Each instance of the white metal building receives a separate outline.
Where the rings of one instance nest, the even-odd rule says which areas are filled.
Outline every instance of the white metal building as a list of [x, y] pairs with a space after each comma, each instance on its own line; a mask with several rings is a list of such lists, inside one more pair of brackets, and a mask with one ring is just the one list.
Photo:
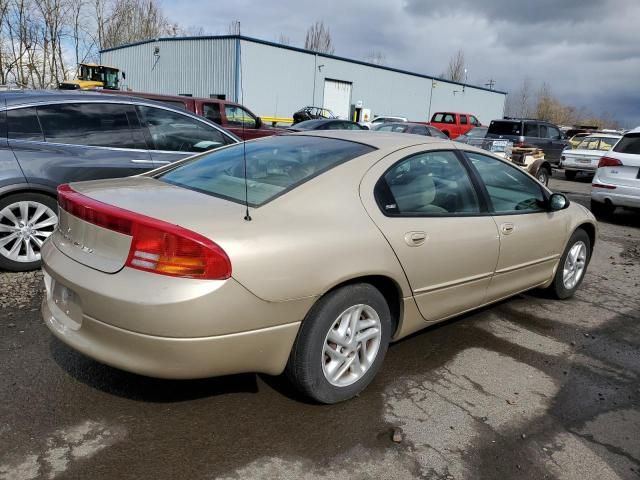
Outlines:
[[259, 115], [267, 117], [291, 117], [294, 111], [309, 105], [326, 107], [343, 118], [348, 118], [354, 105], [361, 104], [375, 115], [396, 115], [419, 121], [426, 121], [436, 111], [456, 111], [472, 113], [484, 124], [503, 116], [506, 96], [505, 92], [447, 81], [430, 76], [302, 49], [242, 36], [190, 37], [162, 38], [113, 48], [101, 51], [101, 63], [120, 68], [127, 75], [122, 85], [133, 90], [167, 94], [183, 94], [202, 97], [219, 96], [242, 103]]

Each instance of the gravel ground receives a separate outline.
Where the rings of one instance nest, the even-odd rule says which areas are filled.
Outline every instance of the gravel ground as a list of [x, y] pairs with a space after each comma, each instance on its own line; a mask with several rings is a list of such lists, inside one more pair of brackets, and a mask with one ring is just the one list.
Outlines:
[[[600, 227], [600, 234], [585, 281], [573, 299], [555, 302], [539, 292], [528, 293], [425, 330], [393, 345], [377, 380], [353, 401], [329, 407], [305, 403], [278, 378], [250, 375], [184, 382], [156, 380], [129, 374], [94, 362], [57, 341], [42, 324], [37, 308], [42, 292], [40, 273], [0, 275], [0, 480], [67, 479], [360, 479], [553, 479], [581, 480], [640, 479], [640, 214], [622, 213]], [[570, 193], [572, 200], [588, 205], [588, 190], [584, 183], [552, 180], [552, 188]]]
[[30, 272], [15, 273], [5, 272], [0, 272], [0, 309], [11, 308], [26, 308], [31, 306], [40, 301], [42, 292], [44, 289], [42, 272], [38, 271]]

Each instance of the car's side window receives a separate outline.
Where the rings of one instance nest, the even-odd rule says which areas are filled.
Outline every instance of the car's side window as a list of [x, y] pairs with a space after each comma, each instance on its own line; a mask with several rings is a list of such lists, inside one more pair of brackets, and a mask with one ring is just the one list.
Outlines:
[[531, 123], [525, 122], [524, 125], [524, 130], [523, 135], [529, 137], [539, 137], [538, 124], [536, 123]]
[[481, 126], [481, 124], [475, 116], [471, 116], [471, 123], [476, 126]]
[[468, 124], [467, 117], [466, 115], [460, 115], [460, 124], [465, 125], [467, 125]]
[[46, 142], [75, 145], [126, 148], [135, 149], [147, 149], [143, 136], [135, 136], [130, 126], [129, 116], [135, 117], [134, 109], [128, 105], [101, 103], [69, 103], [38, 106], [37, 110]]
[[40, 141], [44, 140], [42, 132], [35, 107], [29, 107], [25, 108], [21, 108], [8, 110], [6, 115], [7, 123], [7, 133], [9, 139], [17, 140]]
[[540, 138], [550, 138], [548, 129], [546, 125], [541, 124], [540, 126], [539, 124], [539, 134]]
[[226, 137], [218, 130], [213, 127], [191, 117], [172, 111], [154, 107], [139, 105], [138, 109], [143, 125], [147, 127], [151, 136], [152, 146], [155, 150], [186, 152], [201, 152], [213, 149], [228, 143]]
[[230, 125], [245, 126], [245, 128], [255, 128], [256, 124], [256, 119], [247, 111], [243, 108], [239, 106], [233, 105], [225, 105], [225, 114], [227, 121]]
[[503, 161], [484, 155], [473, 152], [465, 152], [486, 187], [494, 212], [499, 214], [516, 213], [529, 213], [545, 211], [544, 205], [545, 199], [541, 186], [517, 167], [509, 165]]
[[552, 126], [548, 126], [548, 138], [552, 139], [553, 140], [557, 140], [561, 139], [561, 135], [560, 131], [556, 128]]
[[204, 103], [203, 106], [203, 113], [206, 118], [212, 121], [217, 124], [221, 125], [222, 123], [221, 112], [219, 103]]
[[446, 113], [444, 116], [443, 123], [451, 124], [455, 124], [455, 116], [454, 114]]
[[412, 129], [411, 133], [415, 134], [428, 136], [429, 134], [427, 128], [424, 126], [414, 126]]
[[454, 152], [450, 151], [435, 151], [416, 154], [398, 162], [382, 176], [375, 186], [376, 201], [385, 215], [394, 216], [449, 216], [480, 213], [480, 208], [478, 198], [466, 170]]

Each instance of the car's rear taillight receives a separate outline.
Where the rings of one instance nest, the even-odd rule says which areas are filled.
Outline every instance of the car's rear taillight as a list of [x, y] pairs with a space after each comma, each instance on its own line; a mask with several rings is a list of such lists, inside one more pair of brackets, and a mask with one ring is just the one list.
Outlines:
[[617, 187], [613, 185], [609, 185], [596, 183], [592, 183], [592, 188], [597, 188], [608, 189], [612, 190], [617, 188]]
[[58, 187], [58, 202], [60, 207], [70, 214], [94, 225], [132, 237], [131, 246], [126, 263], [128, 267], [155, 273], [173, 276], [202, 279], [228, 279], [231, 275], [231, 262], [222, 248], [204, 236], [179, 226], [94, 200], [73, 190], [67, 183]]
[[605, 156], [600, 159], [600, 160], [598, 164], [598, 168], [607, 167], [612, 167], [621, 166], [623, 165], [621, 161], [615, 158]]

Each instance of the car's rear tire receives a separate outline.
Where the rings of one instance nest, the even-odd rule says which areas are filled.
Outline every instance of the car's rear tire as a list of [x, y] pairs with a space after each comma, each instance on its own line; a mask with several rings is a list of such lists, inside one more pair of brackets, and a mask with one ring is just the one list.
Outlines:
[[45, 239], [52, 234], [56, 227], [58, 219], [58, 210], [56, 200], [49, 196], [38, 193], [25, 192], [9, 195], [0, 200], [0, 269], [12, 271], [25, 271], [34, 270], [41, 265], [40, 248]]
[[565, 299], [571, 297], [580, 286], [584, 278], [591, 256], [591, 242], [589, 236], [585, 230], [579, 228], [573, 233], [568, 242], [560, 261], [552, 283], [549, 287], [549, 291], [558, 299]]
[[285, 373], [293, 385], [303, 394], [320, 403], [331, 404], [347, 400], [357, 395], [371, 382], [382, 365], [388, 346], [391, 333], [391, 317], [389, 307], [384, 297], [379, 290], [367, 283], [358, 283], [345, 286], [328, 293], [315, 304], [302, 323], [288, 362]]
[[565, 170], [564, 175], [567, 180], [573, 180], [576, 178], [577, 174], [577, 171]]
[[614, 212], [616, 207], [612, 203], [608, 202], [603, 203], [595, 201], [596, 200], [591, 200], [590, 207], [591, 212], [598, 218], [606, 219], [612, 216]]

